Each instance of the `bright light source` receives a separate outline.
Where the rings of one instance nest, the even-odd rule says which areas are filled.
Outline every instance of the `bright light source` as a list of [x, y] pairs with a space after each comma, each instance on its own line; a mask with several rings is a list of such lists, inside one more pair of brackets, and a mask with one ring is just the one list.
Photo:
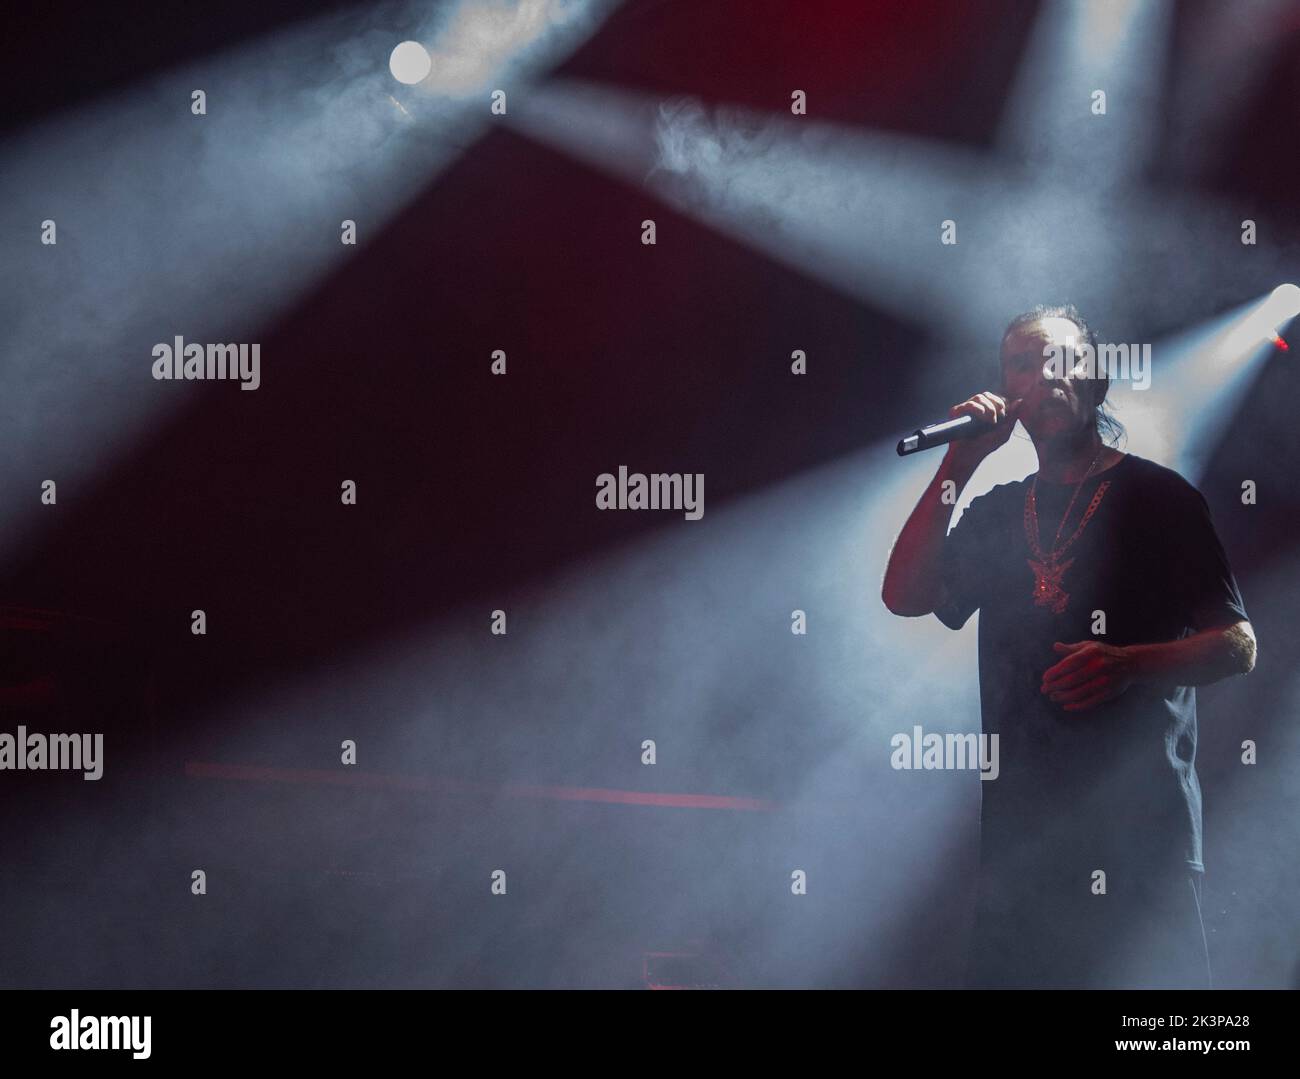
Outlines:
[[1280, 332], [1300, 311], [1300, 287], [1288, 283], [1277, 287], [1268, 297], [1258, 302], [1226, 330], [1215, 342], [1214, 353], [1223, 364], [1238, 364], [1250, 357], [1262, 344], [1269, 343], [1284, 351], [1289, 351], [1289, 345], [1280, 337]]
[[1252, 333], [1265, 338], [1283, 351], [1289, 351], [1288, 343], [1280, 336], [1280, 329], [1300, 312], [1300, 288], [1294, 284], [1288, 283], [1277, 287], [1270, 295], [1251, 322]]
[[428, 53], [420, 43], [408, 40], [397, 45], [392, 52], [389, 64], [391, 73], [398, 81], [408, 85], [416, 84], [422, 81], [429, 75], [431, 68], [431, 61]]
[[1278, 325], [1300, 315], [1300, 286], [1290, 283], [1279, 286], [1272, 292], [1265, 308], [1271, 316], [1276, 316]]

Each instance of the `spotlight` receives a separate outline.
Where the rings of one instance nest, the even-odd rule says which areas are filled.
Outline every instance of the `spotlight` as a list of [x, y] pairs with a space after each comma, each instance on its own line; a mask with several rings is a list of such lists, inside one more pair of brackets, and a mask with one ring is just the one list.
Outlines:
[[1284, 351], [1289, 351], [1289, 346], [1280, 334], [1280, 328], [1300, 313], [1300, 287], [1288, 282], [1275, 289], [1261, 311], [1261, 320], [1268, 328], [1267, 337], [1275, 346]]
[[1276, 288], [1265, 298], [1257, 303], [1216, 341], [1214, 351], [1223, 363], [1243, 363], [1266, 343], [1281, 351], [1290, 351], [1289, 346], [1280, 333], [1300, 312], [1300, 287], [1291, 283], [1284, 283]]
[[431, 61], [428, 53], [422, 45], [417, 42], [408, 40], [401, 43], [394, 48], [390, 56], [389, 66], [392, 74], [398, 81], [408, 85], [416, 84], [422, 81], [429, 75], [431, 68]]

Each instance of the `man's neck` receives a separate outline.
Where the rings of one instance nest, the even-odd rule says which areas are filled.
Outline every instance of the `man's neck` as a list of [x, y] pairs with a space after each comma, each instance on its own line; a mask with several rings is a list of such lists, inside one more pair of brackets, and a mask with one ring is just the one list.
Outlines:
[[1058, 483], [1079, 483], [1088, 473], [1091, 466], [1093, 473], [1108, 463], [1111, 451], [1106, 450], [1096, 430], [1090, 430], [1072, 437], [1063, 437], [1035, 444], [1039, 462], [1038, 476], [1044, 481]]

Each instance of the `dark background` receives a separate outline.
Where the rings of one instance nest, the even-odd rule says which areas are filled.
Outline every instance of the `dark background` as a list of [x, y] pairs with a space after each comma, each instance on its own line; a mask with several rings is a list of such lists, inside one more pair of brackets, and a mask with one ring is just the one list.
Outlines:
[[[582, 725], [548, 706], [555, 693], [580, 702], [581, 667], [536, 679], [537, 711], [495, 710], [474, 649], [515, 649], [548, 598], [548, 577], [662, 529], [694, 528], [675, 515], [597, 513], [591, 479], [624, 463], [650, 471], [704, 472], [710, 510], [866, 448], [970, 390], [960, 365], [935, 363], [929, 311], [908, 322], [827, 287], [554, 150], [500, 128], [476, 140], [407, 206], [253, 337], [262, 343], [262, 388], [203, 385], [84, 485], [62, 485], [57, 516], [0, 567], [0, 596], [9, 606], [57, 613], [4, 629], [8, 685], [53, 685], [38, 710], [10, 709], [6, 728], [106, 731], [107, 778], [4, 773], [2, 983], [11, 986], [641, 986], [644, 952], [684, 951], [697, 977], [726, 984], [935, 986], [959, 979], [975, 823], [968, 812], [960, 850], [923, 867], [929, 895], [901, 911], [887, 937], [854, 934], [854, 913], [879, 918], [873, 861], [897, 856], [872, 830], [895, 826], [867, 796], [888, 770], [866, 771], [863, 802], [816, 813], [843, 830], [816, 840], [780, 810], [837, 747], [838, 728], [817, 710], [744, 715], [702, 701], [713, 757], [673, 757], [648, 770], [636, 760], [645, 730], [616, 697], [592, 702]], [[980, 147], [990, 145], [1038, 4], [784, 2], [627, 3], [552, 74], [781, 112], [791, 86], [805, 87], [820, 119]], [[1280, 742], [1261, 750], [1262, 789], [1244, 793], [1230, 781], [1238, 732], [1215, 715], [1294, 717], [1295, 442], [1259, 448], [1258, 431], [1286, 430], [1295, 389], [1289, 360], [1264, 369], [1202, 481], [1261, 639], [1260, 667], [1249, 682], [1202, 692], [1202, 772], [1208, 816], [1231, 797], [1251, 829], [1206, 828], [1215, 959], [1229, 985], [1277, 984], [1243, 948], [1260, 920], [1295, 952], [1293, 896], [1278, 863], [1295, 861], [1295, 783]], [[181, 13], [169, 2], [50, 4], [10, 19], [0, 85], [5, 134], [63, 116], [146, 77], [328, 12], [361, 17], [365, 4], [211, 3]], [[1281, 49], [1206, 171], [1185, 177], [1158, 155], [1153, 177], [1235, 201], [1294, 238], [1297, 73], [1293, 47]], [[440, 618], [474, 634], [455, 699], [483, 705], [401, 717], [393, 686], [378, 700], [361, 684], [328, 715], [290, 707], [231, 737], [249, 699], [383, 653]], [[432, 790], [186, 777], [187, 761], [336, 771], [340, 738], [358, 739], [366, 773], [435, 777]], [[777, 809], [728, 812], [513, 796], [518, 785], [698, 792], [765, 800]], [[789, 904], [789, 865], [832, 879], [845, 860], [858, 862], [843, 884]], [[674, 237], [672, 257], [638, 258], [626, 239], [646, 215]], [[821, 677], [815, 636], [785, 672], [794, 688]], [[1191, 308], [1121, 334], [1136, 340], [1216, 313]], [[841, 602], [878, 605], [879, 567], [866, 567]], [[816, 376], [790, 383], [790, 341], [816, 357]], [[487, 896], [487, 873], [511, 865], [510, 905]], [[1241, 476], [1268, 493], [1248, 516], [1234, 503]], [[1175, 50], [1205, 9], [1184, 2], [1175, 16]], [[486, 634], [487, 611], [510, 607], [511, 637]], [[509, 351], [509, 377], [486, 376], [493, 347]], [[627, 636], [629, 665], [661, 630]], [[339, 505], [340, 478], [357, 480], [360, 505]], [[190, 896], [189, 872], [205, 867], [211, 894]], [[33, 490], [44, 477], [38, 448], [24, 461]], [[189, 611], [207, 611], [208, 636], [190, 636]], [[775, 598], [776, 630], [798, 601]], [[717, 855], [742, 850], [718, 881]]]

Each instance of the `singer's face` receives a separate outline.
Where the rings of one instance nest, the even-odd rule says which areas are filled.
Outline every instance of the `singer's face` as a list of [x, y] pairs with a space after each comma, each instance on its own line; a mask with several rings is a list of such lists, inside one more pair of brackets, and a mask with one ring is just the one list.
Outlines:
[[1053, 364], [1053, 355], [1072, 356], [1067, 347], [1083, 340], [1082, 332], [1074, 322], [1063, 318], [1046, 318], [1017, 327], [1002, 342], [1001, 358], [1004, 394], [1008, 401], [1023, 398], [1018, 417], [1034, 440], [1047, 439], [1076, 432], [1091, 422], [1091, 388], [1080, 365], [1062, 373], [1061, 366]]

